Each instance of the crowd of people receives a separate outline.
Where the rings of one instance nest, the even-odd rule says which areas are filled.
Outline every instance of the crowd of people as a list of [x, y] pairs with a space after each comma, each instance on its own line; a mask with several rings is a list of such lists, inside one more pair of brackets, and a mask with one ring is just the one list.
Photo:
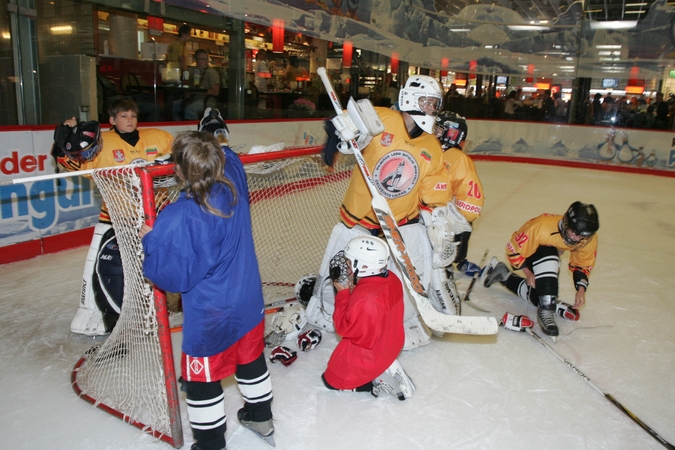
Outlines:
[[[433, 307], [442, 314], [459, 315], [459, 295], [454, 284], [454, 273], [479, 276], [486, 287], [498, 282], [538, 307], [537, 319], [545, 335], [557, 336], [556, 316], [578, 321], [597, 253], [599, 221], [595, 207], [576, 201], [563, 215], [545, 214], [529, 221], [507, 242], [505, 256], [512, 270], [523, 270], [520, 277], [495, 258], [483, 268], [467, 259], [469, 239], [486, 198], [472, 159], [461, 150], [469, 129], [463, 116], [442, 111], [444, 94], [438, 81], [426, 75], [414, 75], [400, 88], [395, 108], [361, 106], [358, 111], [382, 126], [375, 133], [359, 132], [355, 141], [346, 136], [345, 121], [351, 120], [349, 111], [325, 122], [328, 138], [321, 156], [330, 166], [337, 152], [351, 153], [356, 141], [372, 179], [367, 181], [357, 164], [339, 209], [340, 222], [332, 230], [317, 277], [308, 281], [305, 315], [310, 324], [342, 336], [328, 361], [322, 380], [329, 390], [393, 394], [401, 400], [412, 397], [416, 387], [397, 359], [401, 351], [429, 344], [432, 334], [419, 315], [383, 235], [382, 226], [371, 205], [370, 182], [389, 205], [415, 269]], [[144, 275], [163, 290], [181, 294], [184, 316], [181, 370], [195, 450], [225, 449], [226, 420], [221, 380], [234, 374], [245, 404], [238, 413], [239, 422], [272, 444], [272, 386], [263, 351], [265, 344], [264, 302], [252, 235], [246, 176], [238, 156], [226, 145], [229, 132], [219, 112], [207, 108], [197, 131], [180, 132], [176, 137], [157, 129], [137, 129], [138, 107], [129, 99], [119, 99], [110, 108], [111, 131], [100, 133], [100, 124], [69, 119], [57, 127], [52, 152], [59, 167], [69, 171], [116, 166], [172, 155], [181, 196], [161, 212], [153, 228], [144, 224], [139, 230], [145, 252]], [[84, 296], [70, 329], [84, 335], [107, 335], [115, 325], [122, 303], [123, 280], [119, 257], [107, 255], [114, 232], [104, 205], [85, 267], [83, 286], [100, 286]], [[560, 253], [570, 250], [570, 267], [577, 292], [573, 303], [558, 301]], [[319, 343], [321, 334], [318, 329], [301, 334], [297, 345], [306, 351]], [[271, 361], [293, 362], [293, 352], [282, 346], [270, 354]], [[513, 330], [528, 322], [510, 317], [504, 326]], [[194, 372], [196, 366], [209, 368]]]
[[560, 92], [553, 92], [549, 90], [542, 90], [527, 94], [520, 88], [489, 96], [485, 91], [481, 97], [476, 97], [470, 92], [464, 95], [458, 89], [454, 82], [444, 93], [444, 110], [458, 112], [466, 117], [534, 121], [560, 123], [579, 123], [592, 125], [665, 130], [672, 130], [675, 125], [675, 95], [671, 93], [666, 100], [663, 93], [656, 93], [652, 98], [642, 95], [624, 96], [614, 96], [610, 93], [605, 94], [597, 93], [590, 97], [576, 113], [570, 118], [570, 102], [563, 99]]

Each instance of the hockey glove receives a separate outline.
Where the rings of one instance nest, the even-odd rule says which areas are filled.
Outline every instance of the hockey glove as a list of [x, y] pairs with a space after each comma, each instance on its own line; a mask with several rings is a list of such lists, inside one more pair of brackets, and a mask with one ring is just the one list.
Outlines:
[[578, 321], [580, 317], [580, 314], [578, 310], [574, 308], [570, 304], [563, 302], [557, 302], [556, 307], [557, 313], [562, 317], [569, 320], [574, 321]]
[[297, 358], [297, 353], [289, 348], [284, 346], [276, 346], [272, 351], [269, 358], [272, 363], [279, 361], [285, 366], [291, 365]]
[[504, 326], [508, 330], [524, 332], [528, 328], [533, 328], [534, 323], [528, 316], [522, 315], [513, 315], [509, 313], [505, 313], [501, 320], [500, 324]]
[[297, 343], [299, 349], [305, 352], [309, 351], [315, 348], [321, 342], [322, 336], [321, 332], [317, 329], [311, 329], [303, 333], [298, 336]]

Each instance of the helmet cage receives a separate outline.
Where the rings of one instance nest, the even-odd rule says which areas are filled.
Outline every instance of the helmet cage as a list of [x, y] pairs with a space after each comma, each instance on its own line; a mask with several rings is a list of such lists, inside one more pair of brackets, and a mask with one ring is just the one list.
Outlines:
[[[574, 202], [568, 209], [559, 222], [559, 230], [564, 241], [567, 245], [579, 247], [585, 245], [592, 236], [596, 233], [599, 228], [599, 222], [597, 212], [594, 206], [581, 203], [582, 202]], [[570, 233], [580, 238], [576, 240]]]
[[286, 306], [273, 317], [271, 326], [274, 333], [285, 336], [285, 340], [289, 340], [293, 339], [299, 335], [307, 324], [308, 319], [304, 307], [298, 304], [294, 303]]
[[102, 149], [102, 142], [100, 128], [100, 124], [96, 121], [90, 121], [86, 122], [78, 122], [75, 127], [71, 127], [64, 125], [58, 126], [55, 135], [55, 142], [60, 149], [65, 153], [68, 158], [78, 162], [85, 162], [93, 160], [99, 154]]
[[435, 122], [434, 118], [441, 108], [443, 94], [439, 84], [434, 78], [424, 75], [416, 75], [408, 79], [404, 88], [399, 91], [399, 108], [401, 111], [408, 112], [419, 127], [428, 133], [432, 134]]

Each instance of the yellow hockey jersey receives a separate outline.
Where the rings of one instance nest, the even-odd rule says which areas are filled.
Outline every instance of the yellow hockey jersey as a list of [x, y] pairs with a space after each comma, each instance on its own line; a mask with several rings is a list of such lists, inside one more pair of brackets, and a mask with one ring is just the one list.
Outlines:
[[458, 148], [449, 148], [442, 154], [446, 170], [437, 174], [424, 179], [420, 191], [420, 201], [423, 207], [430, 207], [443, 206], [454, 199], [454, 204], [468, 222], [472, 222], [480, 215], [484, 202], [484, 197], [482, 184], [478, 176], [472, 159]]
[[598, 242], [597, 233], [590, 237], [587, 242], [583, 242], [574, 246], [567, 245], [563, 240], [558, 228], [558, 224], [563, 217], [562, 215], [543, 214], [528, 221], [517, 231], [513, 234], [506, 248], [508, 260], [514, 268], [520, 269], [528, 257], [535, 253], [539, 246], [546, 246], [555, 247], [561, 252], [570, 250], [569, 265], [570, 272], [579, 271], [588, 276], [594, 267], [597, 254]]
[[[88, 170], [127, 165], [147, 161], [152, 161], [157, 157], [170, 153], [173, 140], [173, 136], [165, 131], [153, 128], [139, 129], [139, 139], [134, 147], [123, 140], [114, 130], [106, 131], [101, 133], [103, 146], [102, 150], [93, 160], [81, 163], [64, 156], [57, 159], [59, 165], [68, 171]], [[105, 223], [110, 223], [110, 218], [105, 203], [102, 203], [99, 221]]]
[[[401, 113], [387, 108], [377, 107], [376, 111], [385, 128], [384, 132], [374, 137], [369, 145], [363, 149], [363, 156], [378, 192], [387, 199], [391, 210], [397, 223], [402, 224], [417, 217], [419, 213], [418, 193], [423, 179], [444, 170], [441, 147], [435, 136], [425, 133], [414, 139], [409, 136]], [[371, 206], [371, 195], [359, 167], [355, 166], [340, 209], [341, 220], [349, 229], [358, 224], [370, 229], [379, 229], [380, 225]]]

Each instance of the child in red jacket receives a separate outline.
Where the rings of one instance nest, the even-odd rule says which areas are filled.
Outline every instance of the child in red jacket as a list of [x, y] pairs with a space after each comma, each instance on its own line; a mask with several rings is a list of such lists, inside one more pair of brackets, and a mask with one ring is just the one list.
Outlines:
[[403, 400], [412, 396], [415, 387], [396, 359], [403, 347], [405, 338], [403, 320], [404, 309], [402, 283], [395, 274], [387, 270], [389, 251], [387, 244], [379, 238], [366, 236], [351, 239], [343, 252], [338, 253], [334, 259], [343, 259], [345, 268], [340, 275], [332, 273], [336, 290], [334, 320], [335, 330], [342, 338], [329, 359], [327, 368], [321, 378], [328, 389], [370, 392], [377, 397], [381, 388]]

